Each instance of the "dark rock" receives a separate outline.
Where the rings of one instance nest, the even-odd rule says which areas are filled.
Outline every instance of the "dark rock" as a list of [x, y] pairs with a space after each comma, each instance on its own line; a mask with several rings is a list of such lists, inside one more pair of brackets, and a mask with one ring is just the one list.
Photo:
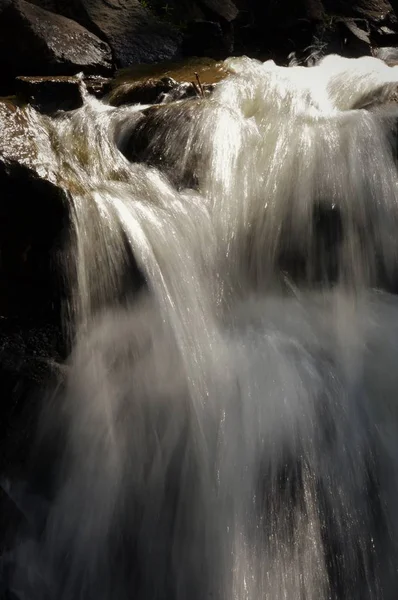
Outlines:
[[[123, 136], [123, 145], [119, 148], [125, 156], [132, 162], [141, 162], [157, 168], [164, 172], [177, 188], [196, 188], [198, 183], [197, 179], [198, 165], [203, 163], [206, 159], [204, 150], [197, 142], [196, 136], [198, 131], [194, 126], [206, 105], [200, 98], [151, 107], [143, 111], [132, 120], [129, 132]], [[186, 150], [188, 147], [192, 148], [187, 154]]]
[[28, 77], [24, 76], [16, 78], [15, 90], [17, 97], [24, 102], [29, 103], [37, 109], [43, 112], [52, 112], [58, 109], [71, 110], [78, 108], [83, 104], [83, 100], [80, 87], [80, 81], [76, 78], [64, 76], [44, 77]]
[[116, 87], [109, 95], [109, 103], [114, 106], [118, 106], [128, 104], [151, 104], [160, 103], [165, 95], [168, 94], [179, 85], [175, 80], [169, 77], [164, 77], [160, 79], [149, 79], [145, 81], [126, 82]]
[[387, 63], [390, 66], [394, 66], [398, 65], [398, 48], [383, 47], [383, 48], [374, 49], [373, 53], [375, 57], [380, 59]]
[[[29, 107], [22, 108], [9, 100], [0, 100], [0, 237], [0, 379], [1, 401], [0, 436], [0, 512], [4, 518], [0, 519], [0, 555], [3, 560], [8, 547], [13, 545], [13, 540], [22, 518], [9, 495], [4, 494], [4, 480], [24, 477], [37, 433], [37, 425], [49, 385], [57, 385], [64, 375], [60, 364], [68, 350], [60, 323], [63, 298], [63, 282], [59, 267], [64, 237], [69, 229], [68, 214], [69, 197], [57, 181], [56, 164], [42, 118]], [[6, 564], [0, 560], [0, 579], [4, 582]], [[6, 591], [0, 588], [0, 597]]]
[[368, 19], [370, 21], [381, 21], [387, 18], [389, 14], [393, 13], [393, 8], [391, 2], [388, 0], [323, 0], [323, 6], [325, 14], [342, 16], [347, 17], [360, 17]]
[[[264, 58], [270, 56], [283, 65], [289, 53], [299, 53], [310, 47], [319, 45], [319, 32], [324, 29], [322, 37], [325, 50], [336, 47], [347, 56], [357, 56], [362, 53], [369, 54], [371, 47], [398, 45], [398, 0], [285, 0], [281, 1], [247, 0], [170, 0], [166, 3], [162, 0], [150, 0], [151, 10], [142, 6], [138, 0], [77, 0], [67, 3], [62, 0], [31, 0], [35, 3], [49, 7], [75, 19], [105, 40], [109, 42], [119, 65], [124, 66], [130, 64], [163, 60], [179, 54], [179, 35], [169, 26], [171, 21], [184, 34], [181, 49], [184, 56], [208, 56], [222, 58], [233, 53], [257, 55]], [[159, 18], [153, 17], [155, 11]]]
[[314, 34], [317, 43], [310, 50], [312, 57], [316, 60], [320, 55], [337, 54], [350, 58], [354, 58], [372, 54], [371, 33], [367, 21], [363, 20], [346, 19], [338, 16], [334, 21], [332, 26], [327, 26], [323, 23], [316, 27]]
[[315, 47], [316, 52], [322, 44], [326, 53], [330, 44], [342, 48], [341, 52], [349, 56], [358, 56], [364, 48], [364, 54], [369, 54], [369, 46], [383, 43], [391, 46], [382, 28], [387, 27], [393, 34], [397, 29], [397, 21], [392, 2], [385, 0], [287, 0], [281, 2], [264, 2], [260, 0], [237, 0], [237, 5], [241, 10], [240, 16], [235, 22], [235, 49], [242, 53], [256, 52], [263, 56], [269, 55], [278, 61], [292, 52], [300, 52], [307, 48]]
[[0, 62], [3, 74], [8, 75], [9, 80], [19, 75], [66, 75], [75, 74], [82, 71], [93, 74], [106, 74], [112, 70], [111, 52], [107, 44], [75, 22], [62, 16], [57, 15], [21, 0], [2, 0], [0, 7]]
[[398, 45], [398, 31], [395, 31], [387, 26], [384, 25], [380, 26], [372, 26], [372, 39], [373, 45], [384, 47], [386, 46], [389, 47], [393, 46]]
[[14, 545], [14, 538], [23, 522], [24, 515], [18, 511], [19, 503], [13, 502], [13, 495], [9, 495], [4, 484], [11, 479], [26, 479], [27, 470], [37, 436], [38, 422], [44, 403], [48, 401], [48, 389], [62, 383], [64, 376], [64, 369], [60, 363], [63, 359], [62, 334], [60, 329], [47, 323], [11, 318], [0, 318], [0, 384], [2, 393], [1, 398], [0, 439], [0, 515], [4, 516], [0, 520], [0, 580], [4, 583], [2, 570], [7, 566], [3, 561], [6, 550]]
[[366, 21], [359, 23], [358, 21], [351, 19], [342, 19], [341, 23], [359, 42], [363, 42], [366, 46], [370, 46], [370, 33], [369, 28]]
[[109, 103], [114, 106], [119, 106], [129, 104], [156, 104], [167, 103], [179, 100], [196, 97], [209, 94], [213, 91], [215, 84], [201, 84], [200, 81], [184, 82], [178, 82], [170, 77], [164, 77], [160, 79], [150, 79], [146, 81], [141, 81], [119, 84], [110, 94], [108, 98]]
[[74, 4], [70, 5], [70, 9], [74, 18], [106, 40], [112, 49], [113, 56], [118, 66], [125, 67], [135, 63], [147, 63], [158, 62], [171, 59], [178, 54], [181, 37], [180, 33], [168, 23], [160, 20], [137, 0], [77, 0]]
[[97, 98], [101, 98], [108, 94], [111, 88], [111, 84], [112, 80], [108, 78], [106, 78], [99, 76], [89, 76], [84, 78], [84, 83], [89, 93]]
[[230, 55], [233, 50], [233, 38], [229, 35], [225, 34], [220, 24], [218, 23], [206, 21], [196, 21], [187, 25], [183, 43], [183, 51], [185, 55], [200, 56], [207, 56], [219, 59], [225, 58]]
[[26, 0], [30, 2], [29, 3], [49, 11], [55, 13], [59, 14], [63, 14], [62, 10], [59, 10], [59, 3], [55, 0]]
[[235, 3], [230, 0], [202, 0], [202, 5], [216, 15], [223, 18], [227, 21], [233, 21], [237, 16], [239, 11], [238, 10]]
[[300, 19], [304, 18], [310, 21], [322, 21], [334, 17], [357, 18], [366, 19], [370, 21], [382, 21], [388, 18], [394, 11], [390, 0], [286, 0], [277, 3], [271, 2], [262, 2], [262, 0], [253, 0], [253, 2], [247, 2], [254, 7], [255, 14], [264, 18], [269, 17], [269, 25], [281, 25], [285, 27], [289, 27]]
[[[83, 98], [82, 81], [79, 77], [57, 76], [31, 77], [23, 76], [16, 78], [15, 89], [18, 98], [23, 101], [30, 104], [42, 112], [51, 113], [57, 110], [73, 110], [83, 105]], [[88, 92], [99, 98], [104, 96], [109, 90], [110, 80], [99, 76], [93, 76], [84, 78], [84, 84]]]
[[9, 102], [2, 101], [0, 105], [0, 127], [2, 134], [0, 141], [0, 316], [32, 317], [53, 320], [59, 319], [63, 299], [64, 287], [59, 267], [64, 242], [68, 235], [69, 221], [69, 199], [66, 191], [57, 183], [56, 162], [53, 156], [49, 137], [42, 126], [34, 119], [34, 115]]

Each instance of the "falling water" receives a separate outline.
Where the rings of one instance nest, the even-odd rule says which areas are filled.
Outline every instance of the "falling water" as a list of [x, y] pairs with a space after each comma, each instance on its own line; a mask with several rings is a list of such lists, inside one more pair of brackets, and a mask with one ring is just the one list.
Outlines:
[[[263, 600], [394, 599], [398, 583], [398, 406], [397, 401], [398, 303], [391, 293], [397, 280], [398, 182], [394, 132], [398, 108], [387, 101], [398, 85], [398, 69], [371, 58], [349, 60], [332, 55], [313, 68], [285, 68], [244, 58], [226, 60], [229, 74], [210, 97], [148, 107], [138, 105], [116, 109], [89, 97], [79, 111], [42, 120], [59, 159], [59, 178], [71, 191], [72, 237], [68, 271], [73, 292], [70, 310], [75, 338], [66, 385], [46, 402], [38, 443], [61, 446], [55, 480], [45, 499], [24, 500], [35, 524], [34, 530], [21, 535], [13, 556], [12, 591], [19, 600], [204, 600]], [[138, 272], [146, 282], [138, 291]]]

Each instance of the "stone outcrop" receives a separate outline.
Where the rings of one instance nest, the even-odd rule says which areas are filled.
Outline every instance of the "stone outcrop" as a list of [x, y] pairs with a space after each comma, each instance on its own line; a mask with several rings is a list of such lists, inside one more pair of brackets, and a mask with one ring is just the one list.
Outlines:
[[398, 0], [283, 0], [277, 2], [269, 0], [170, 0], [166, 3], [162, 0], [72, 0], [68, 3], [61, 0], [29, 0], [34, 4], [74, 19], [110, 45], [115, 63], [122, 68], [135, 64], [159, 62], [187, 56], [207, 56], [221, 60], [231, 54], [253, 54], [273, 58], [284, 64], [291, 53], [305, 54], [305, 49], [318, 46], [327, 51], [338, 52], [347, 56], [371, 54], [373, 47], [398, 45]]
[[[135, 63], [148, 63], [168, 60], [178, 55], [181, 38], [179, 31], [166, 20], [158, 18], [144, 3], [137, 0], [75, 0], [68, 3], [54, 0], [53, 9], [79, 22], [107, 42], [111, 48], [114, 60], [119, 67], [125, 67]], [[45, 0], [35, 0], [40, 4]]]
[[68, 194], [58, 183], [55, 163], [48, 135], [30, 113], [10, 102], [0, 101], [0, 128], [2, 132], [0, 143], [0, 316], [6, 317], [17, 316], [41, 318], [50, 320], [58, 314], [61, 300], [59, 295], [62, 276], [57, 262], [66, 233], [68, 220]]
[[79, 77], [73, 76], [21, 76], [16, 78], [15, 83], [15, 91], [18, 99], [25, 103], [29, 103], [36, 109], [44, 113], [52, 113], [58, 110], [73, 110], [82, 106], [83, 102], [84, 88], [91, 94], [98, 98], [102, 97], [110, 90], [110, 79], [97, 76], [87, 76], [82, 81]]
[[3, 76], [10, 80], [19, 75], [71, 75], [82, 71], [92, 74], [106, 74], [112, 72], [112, 60], [109, 46], [95, 35], [77, 23], [65, 17], [50, 12], [22, 0], [3, 0], [0, 4], [0, 64]]

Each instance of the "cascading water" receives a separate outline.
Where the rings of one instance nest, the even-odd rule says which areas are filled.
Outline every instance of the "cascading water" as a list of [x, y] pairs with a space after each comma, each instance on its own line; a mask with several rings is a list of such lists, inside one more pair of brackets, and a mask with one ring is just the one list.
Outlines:
[[[244, 58], [226, 61], [230, 74], [209, 98], [147, 108], [140, 106], [114, 109], [88, 97], [81, 110], [43, 122], [59, 155], [59, 175], [72, 189], [73, 251], [74, 259], [72, 312], [78, 327], [66, 385], [45, 407], [40, 440], [59, 431], [62, 449], [53, 488], [48, 494], [36, 535], [22, 535], [13, 554], [12, 592], [20, 600], [229, 599], [301, 600], [395, 599], [398, 582], [398, 419], [396, 359], [398, 351], [398, 306], [395, 297], [375, 289], [393, 290], [397, 264], [398, 180], [393, 135], [398, 108], [384, 103], [398, 85], [398, 70], [369, 57], [351, 61], [332, 55], [313, 68], [285, 68]], [[133, 255], [148, 285], [133, 293], [129, 276]], [[137, 155], [137, 140], [146, 138], [145, 164], [126, 160]]]

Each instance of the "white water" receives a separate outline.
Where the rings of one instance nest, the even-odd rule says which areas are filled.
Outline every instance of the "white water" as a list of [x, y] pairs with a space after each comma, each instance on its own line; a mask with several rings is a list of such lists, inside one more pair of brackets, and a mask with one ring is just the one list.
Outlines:
[[[123, 154], [144, 122], [140, 106], [114, 109], [90, 98], [81, 110], [46, 123], [58, 148], [59, 176], [72, 188], [75, 237], [71, 248], [76, 264], [72, 313], [79, 323], [65, 392], [56, 396], [43, 417], [43, 436], [56, 426], [66, 438], [44, 531], [38, 539], [26, 538], [18, 545], [12, 587], [17, 598], [30, 600], [204, 600], [263, 600], [395, 599], [397, 586], [398, 418], [397, 398], [398, 305], [394, 297], [374, 290], [380, 284], [392, 289], [397, 265], [398, 179], [392, 136], [398, 108], [384, 104], [398, 84], [398, 71], [375, 59], [348, 60], [329, 56], [319, 66], [283, 68], [245, 58], [227, 60], [231, 74], [207, 100], [182, 102], [157, 109], [148, 156], [161, 156], [164, 174], [143, 164], [129, 163]], [[129, 291], [129, 250], [147, 279], [148, 291]], [[326, 230], [321, 231], [317, 214], [326, 219]], [[187, 182], [195, 181], [195, 189], [184, 189]]]

